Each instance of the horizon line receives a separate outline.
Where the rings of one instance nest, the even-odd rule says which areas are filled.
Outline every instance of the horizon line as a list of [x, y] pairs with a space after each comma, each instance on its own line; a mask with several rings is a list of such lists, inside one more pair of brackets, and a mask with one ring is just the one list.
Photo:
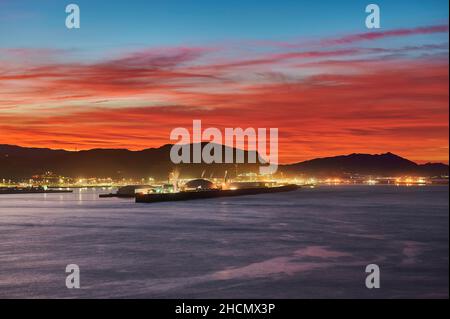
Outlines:
[[[140, 152], [148, 150], [154, 150], [163, 148], [168, 146], [172, 146], [176, 144], [167, 143], [162, 145], [158, 147], [151, 147], [140, 149], [133, 150], [126, 148], [107, 148], [101, 147], [86, 149], [77, 149], [73, 150], [61, 148], [41, 147], [25, 146], [14, 144], [0, 143], [0, 147], [2, 146], [19, 147], [17, 148], [44, 150], [59, 151], [72, 152], [70, 153], [85, 152], [99, 150], [119, 150], [131, 152]], [[355, 155], [367, 155], [378, 156], [390, 154], [397, 156], [401, 158], [412, 162], [418, 165], [431, 164], [443, 164], [449, 166], [449, 160], [442, 162], [425, 161], [421, 162], [417, 162], [409, 159], [394, 152], [388, 151], [377, 153], [368, 153], [354, 152], [346, 154], [323, 156], [316, 157], [305, 160], [286, 163], [278, 163], [278, 165], [292, 165], [318, 159], [330, 158], [346, 156]], [[202, 141], [201, 144], [206, 143], [217, 144], [212, 142]], [[191, 143], [187, 144], [182, 145], [189, 145], [200, 144], [198, 143]], [[224, 147], [231, 147], [226, 145], [222, 144], [218, 144]], [[244, 149], [243, 151], [250, 152], [255, 150], [248, 150]], [[237, 149], [234, 145], [232, 148]]]

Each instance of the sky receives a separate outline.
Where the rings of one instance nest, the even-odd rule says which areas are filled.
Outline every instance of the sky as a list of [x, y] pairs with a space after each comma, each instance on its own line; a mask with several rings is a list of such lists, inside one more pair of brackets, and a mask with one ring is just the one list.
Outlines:
[[170, 131], [177, 127], [191, 128], [193, 120], [202, 120], [204, 127], [278, 128], [280, 137], [279, 151], [281, 163], [289, 163], [320, 157], [354, 153], [379, 153], [392, 152], [418, 162], [448, 162], [448, 118], [449, 114], [448, 93], [448, 0], [372, 1], [381, 8], [381, 29], [368, 29], [365, 24], [367, 1], [231, 0], [226, 1], [186, 0], [142, 1], [74, 1], [81, 9], [81, 28], [68, 30], [65, 25], [67, 1], [37, 0], [0, 0], [0, 144], [80, 150], [95, 148], [123, 148], [138, 150], [170, 143]]

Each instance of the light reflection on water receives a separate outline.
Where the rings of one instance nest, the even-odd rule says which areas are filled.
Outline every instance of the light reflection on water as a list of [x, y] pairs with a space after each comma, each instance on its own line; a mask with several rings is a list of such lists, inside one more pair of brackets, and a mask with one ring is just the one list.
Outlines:
[[[339, 186], [303, 189], [299, 192], [185, 202], [152, 204], [136, 204], [130, 199], [99, 199], [98, 195], [112, 190], [79, 189], [70, 194], [1, 195], [0, 200], [0, 297], [39, 298], [43, 297], [152, 298], [300, 298], [307, 297], [356, 298], [407, 297], [448, 297], [448, 187]], [[365, 289], [365, 265], [376, 262], [382, 270], [382, 290]], [[65, 265], [75, 263], [81, 267], [81, 290], [68, 290], [65, 286]]]

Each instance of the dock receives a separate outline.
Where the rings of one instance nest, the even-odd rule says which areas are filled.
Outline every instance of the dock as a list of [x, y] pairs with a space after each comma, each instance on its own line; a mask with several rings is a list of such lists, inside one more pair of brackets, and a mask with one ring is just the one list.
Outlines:
[[173, 193], [140, 194], [136, 194], [136, 203], [155, 203], [159, 202], [182, 201], [228, 197], [265, 194], [272, 193], [291, 192], [300, 189], [301, 187], [297, 185], [287, 185], [283, 186], [271, 187], [247, 188], [239, 189], [222, 190], [218, 189], [195, 191], [185, 191]]
[[1, 190], [0, 188], [0, 195], [7, 195], [28, 194], [56, 194], [73, 193], [73, 191], [71, 190], [52, 190], [46, 189], [48, 190], [36, 188], [22, 188], [24, 189], [18, 188], [9, 188], [11, 189], [6, 188], [2, 188]]

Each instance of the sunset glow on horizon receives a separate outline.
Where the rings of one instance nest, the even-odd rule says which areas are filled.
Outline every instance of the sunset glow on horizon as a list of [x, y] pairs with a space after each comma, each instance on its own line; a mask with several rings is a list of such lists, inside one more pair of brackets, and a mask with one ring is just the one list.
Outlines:
[[[86, 35], [94, 29], [93, 15], [88, 2], [79, 1], [86, 18], [79, 35], [72, 35], [68, 30], [55, 31], [55, 42], [34, 43], [49, 28], [40, 24], [37, 7], [26, 10], [5, 1], [0, 3], [0, 102], [0, 144], [79, 150], [97, 148], [123, 148], [138, 150], [173, 143], [169, 138], [171, 130], [177, 127], [191, 128], [193, 119], [200, 119], [205, 127], [279, 128], [279, 154], [281, 163], [290, 163], [320, 157], [356, 153], [394, 153], [420, 163], [449, 161], [449, 94], [448, 21], [441, 21], [439, 11], [448, 10], [448, 3], [439, 2], [429, 9], [437, 12], [431, 17], [419, 17], [409, 25], [386, 24], [382, 29], [375, 31], [364, 29], [364, 25], [343, 25], [340, 31], [338, 22], [323, 22], [328, 28], [315, 32], [299, 28], [297, 36], [289, 30], [283, 38], [280, 28], [268, 35], [235, 30], [210, 39], [187, 39], [190, 30], [180, 31], [179, 38], [163, 43], [151, 38], [140, 28], [142, 24], [153, 24], [152, 20], [138, 22], [127, 16], [122, 28], [133, 30], [142, 40], [130, 39], [127, 47], [123, 42], [127, 35], [120, 33], [102, 42]], [[21, 27], [13, 28], [21, 22], [20, 9], [37, 21], [36, 34], [25, 35]], [[28, 46], [23, 42], [26, 37], [33, 37], [33, 43]], [[256, 24], [264, 24], [264, 16], [254, 18]], [[348, 15], [360, 15], [364, 21], [364, 9]], [[5, 33], [3, 27], [7, 22], [12, 24]], [[164, 29], [160, 29], [159, 37], [164, 37]], [[198, 21], [207, 25], [212, 21]]]

